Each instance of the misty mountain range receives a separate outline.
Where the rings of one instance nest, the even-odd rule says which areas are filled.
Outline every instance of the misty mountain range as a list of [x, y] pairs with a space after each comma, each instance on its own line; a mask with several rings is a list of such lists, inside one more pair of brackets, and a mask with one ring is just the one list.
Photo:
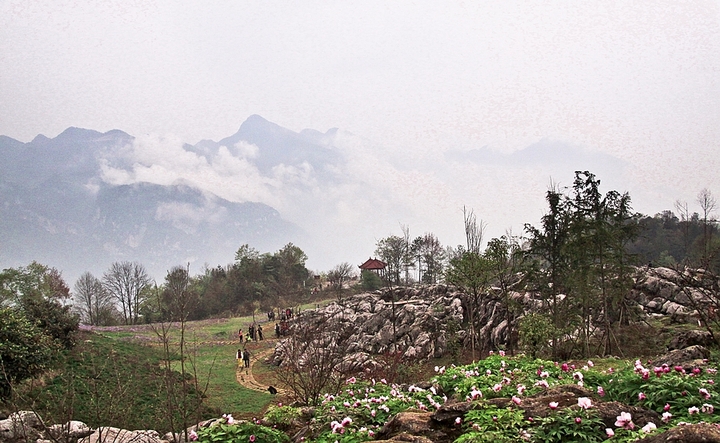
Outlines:
[[230, 264], [238, 248], [245, 243], [262, 252], [275, 252], [290, 241], [307, 253], [309, 269], [325, 272], [343, 261], [358, 265], [374, 253], [377, 239], [400, 234], [400, 225], [409, 225], [412, 237], [433, 231], [444, 245], [456, 246], [462, 239], [462, 208], [468, 204], [501, 235], [510, 225], [528, 222], [533, 209], [539, 215], [544, 205], [543, 195], [549, 178], [570, 177], [575, 169], [590, 169], [603, 179], [611, 178], [625, 167], [617, 158], [544, 139], [515, 152], [502, 154], [485, 147], [471, 150], [449, 149], [429, 156], [397, 151], [341, 130], [331, 129], [324, 133], [309, 128], [295, 133], [254, 114], [244, 121], [236, 133], [219, 141], [203, 140], [193, 145], [169, 136], [150, 134], [133, 136], [119, 130], [104, 132], [70, 127], [53, 139], [40, 135], [27, 143], [0, 135], [0, 269], [25, 266], [34, 260], [60, 269], [70, 286], [86, 270], [99, 277], [116, 261], [140, 261], [158, 282], [172, 266], [190, 264], [193, 276], [205, 268]]
[[[195, 274], [203, 263], [212, 267], [232, 262], [237, 248], [246, 243], [263, 252], [273, 252], [288, 242], [299, 242], [305, 234], [299, 227], [283, 219], [277, 210], [263, 203], [231, 201], [180, 180], [164, 185], [149, 182], [115, 183], [107, 178], [108, 171], [132, 169], [134, 159], [126, 154], [135, 141], [134, 137], [118, 130], [102, 133], [88, 129], [69, 128], [53, 139], [39, 135], [28, 144], [0, 135], [0, 264], [2, 268], [25, 266], [33, 260], [61, 269], [70, 286], [82, 272], [89, 270], [99, 277], [114, 261], [128, 260], [141, 262], [155, 278], [161, 278], [170, 267], [193, 262]], [[211, 161], [222, 146], [232, 150], [240, 144], [257, 147], [257, 152], [247, 158], [261, 171], [267, 172], [280, 165], [310, 165], [314, 171], [324, 171], [326, 165], [340, 161], [338, 154], [323, 145], [330, 135], [310, 130], [294, 133], [255, 115], [244, 122], [237, 133], [218, 142], [204, 140], [193, 146], [185, 144], [184, 149]]]

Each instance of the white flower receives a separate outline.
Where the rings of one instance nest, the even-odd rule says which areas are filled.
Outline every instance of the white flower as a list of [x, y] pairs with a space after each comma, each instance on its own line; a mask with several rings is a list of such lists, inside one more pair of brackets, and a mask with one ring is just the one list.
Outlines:
[[581, 397], [579, 398], [578, 399], [578, 406], [583, 409], [587, 409], [593, 406], [590, 398], [586, 397]]
[[645, 433], [649, 433], [657, 429], [656, 425], [652, 422], [648, 422], [645, 426], [642, 427], [642, 431]]

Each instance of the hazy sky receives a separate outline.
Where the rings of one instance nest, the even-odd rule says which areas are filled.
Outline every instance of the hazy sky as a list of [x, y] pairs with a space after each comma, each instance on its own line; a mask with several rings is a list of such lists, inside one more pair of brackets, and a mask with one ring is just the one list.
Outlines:
[[[462, 205], [468, 206], [489, 223], [489, 235], [500, 235], [510, 227], [518, 234], [524, 221], [536, 224], [544, 209], [543, 195], [552, 180], [569, 186], [574, 168], [591, 169], [603, 182], [603, 190], [630, 191], [636, 210], [651, 214], [671, 207], [677, 198], [693, 204], [698, 191], [706, 187], [720, 197], [720, 1], [521, 1], [475, 2], [225, 1], [197, 2], [130, 0], [97, 2], [0, 0], [0, 133], [27, 142], [40, 133], [52, 138], [70, 126], [106, 131], [116, 128], [143, 139], [144, 147], [159, 139], [195, 143], [202, 139], [218, 140], [234, 133], [245, 119], [254, 113], [291, 130], [340, 128], [346, 135], [343, 146], [356, 162], [346, 170], [388, 192], [381, 203], [361, 198], [359, 187], [333, 191], [323, 212], [326, 228], [346, 237], [356, 231], [366, 248], [335, 242], [324, 251], [347, 247], [364, 256], [372, 253], [374, 239], [400, 233], [399, 224], [408, 224], [413, 235], [434, 231], [444, 244], [462, 243]], [[266, 195], [291, 220], [308, 228], [301, 209]], [[521, 150], [540, 142], [545, 156], [527, 157]], [[468, 158], [461, 154], [481, 149]]]

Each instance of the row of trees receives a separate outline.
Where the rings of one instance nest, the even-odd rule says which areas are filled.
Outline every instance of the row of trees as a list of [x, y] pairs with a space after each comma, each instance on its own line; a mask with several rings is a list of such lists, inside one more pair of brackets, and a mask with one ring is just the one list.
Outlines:
[[135, 262], [116, 262], [99, 278], [85, 272], [77, 281], [74, 288], [74, 303], [83, 320], [89, 324], [96, 325], [146, 323], [167, 320], [172, 316], [172, 304], [177, 302], [177, 281], [185, 282], [187, 303], [192, 303], [193, 309], [189, 311], [187, 320], [195, 320], [241, 312], [254, 313], [293, 303], [309, 291], [311, 275], [305, 265], [308, 256], [299, 248], [291, 243], [274, 253], [260, 253], [248, 245], [244, 245], [239, 248], [232, 264], [206, 269], [201, 275], [191, 276], [188, 267], [177, 266], [170, 270], [164, 282], [159, 285], [149, 276], [142, 264]]

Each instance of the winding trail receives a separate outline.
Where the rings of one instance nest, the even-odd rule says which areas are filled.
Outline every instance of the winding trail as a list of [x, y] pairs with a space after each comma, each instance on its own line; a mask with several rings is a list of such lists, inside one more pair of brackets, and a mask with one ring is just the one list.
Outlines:
[[[262, 392], [268, 392], [268, 386], [258, 383], [253, 374], [253, 368], [258, 364], [262, 364], [274, 351], [277, 338], [269, 338], [257, 343], [262, 343], [267, 347], [254, 350], [250, 349], [251, 357], [250, 367], [246, 368], [242, 365], [242, 361], [239, 362], [236, 372], [236, 378], [239, 384], [246, 388]], [[278, 390], [277, 395], [284, 395], [286, 394], [285, 390], [278, 387], [275, 388]]]

